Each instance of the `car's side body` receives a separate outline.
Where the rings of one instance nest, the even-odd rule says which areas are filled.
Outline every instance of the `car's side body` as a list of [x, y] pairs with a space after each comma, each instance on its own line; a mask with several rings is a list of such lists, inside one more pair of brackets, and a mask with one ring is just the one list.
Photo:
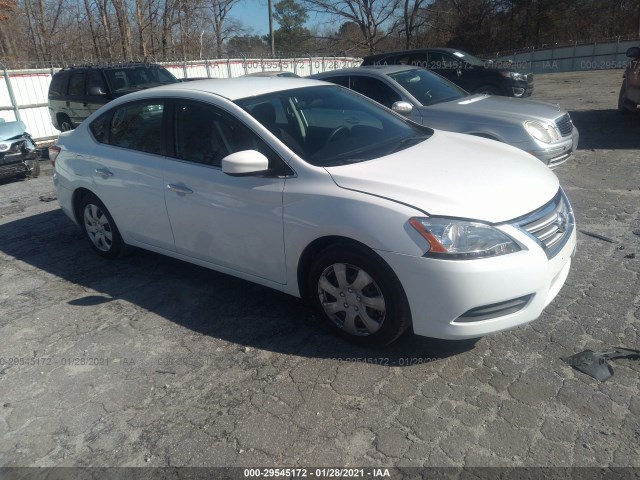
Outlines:
[[[573, 216], [555, 175], [532, 158], [518, 150], [488, 140], [439, 131], [429, 133], [429, 139], [376, 159], [348, 165], [319, 166], [309, 163], [241, 106], [249, 90], [248, 102], [270, 92], [302, 88], [333, 88], [322, 82], [297, 79], [263, 79], [251, 78], [184, 83], [138, 93], [114, 101], [71, 132], [60, 135], [54, 177], [61, 209], [72, 219], [82, 225], [81, 199], [89, 195], [98, 197], [112, 216], [125, 243], [217, 270], [297, 296], [316, 295], [307, 282], [310, 265], [330, 247], [367, 253], [392, 270], [406, 294], [415, 334], [444, 338], [471, 338], [512, 327], [534, 320], [557, 293], [566, 279], [576, 242]], [[248, 175], [233, 175], [224, 170], [228, 157], [222, 158], [222, 165], [198, 164], [178, 157], [181, 106], [186, 102], [212, 109], [251, 132], [251, 140], [276, 169]], [[424, 238], [407, 223], [411, 218], [435, 217], [472, 218], [512, 238], [520, 250], [504, 257], [457, 260], [427, 258]], [[162, 110], [159, 150], [138, 151], [97, 140], [95, 122], [110, 117], [111, 129], [120, 110], [141, 102], [148, 117]], [[528, 225], [543, 217], [557, 243], [552, 249]], [[366, 101], [366, 105], [397, 121], [401, 118]], [[462, 199], [474, 190], [478, 194], [472, 203]]]

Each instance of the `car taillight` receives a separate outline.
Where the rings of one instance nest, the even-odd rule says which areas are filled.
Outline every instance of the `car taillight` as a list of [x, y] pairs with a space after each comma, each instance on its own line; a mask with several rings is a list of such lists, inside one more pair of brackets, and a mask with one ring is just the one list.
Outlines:
[[58, 155], [61, 151], [61, 147], [54, 145], [55, 146], [51, 146], [48, 148], [49, 154], [49, 158], [51, 163], [55, 168], [55, 161]]

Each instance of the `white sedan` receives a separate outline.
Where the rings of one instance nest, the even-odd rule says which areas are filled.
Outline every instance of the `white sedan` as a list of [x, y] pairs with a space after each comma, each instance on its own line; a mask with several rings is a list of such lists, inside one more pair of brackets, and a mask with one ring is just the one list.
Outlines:
[[556, 176], [538, 160], [515, 148], [484, 139], [422, 127], [349, 90], [319, 81], [282, 78], [242, 78], [188, 82], [142, 91], [117, 99], [94, 113], [74, 131], [63, 133], [49, 153], [55, 166], [54, 180], [61, 209], [83, 228], [94, 251], [107, 258], [119, 257], [133, 246], [161, 253], [312, 300], [337, 332], [364, 344], [387, 344], [411, 328], [415, 334], [448, 339], [474, 338], [536, 320], [565, 283], [577, 241], [573, 212]]

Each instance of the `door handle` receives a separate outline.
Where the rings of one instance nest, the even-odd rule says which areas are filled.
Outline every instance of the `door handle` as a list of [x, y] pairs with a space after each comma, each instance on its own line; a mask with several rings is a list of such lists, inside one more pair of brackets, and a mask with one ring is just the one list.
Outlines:
[[183, 185], [171, 184], [167, 184], [167, 188], [172, 191], [182, 195], [188, 194], [192, 194], [193, 192], [192, 190], [187, 187]]
[[101, 168], [97, 168], [95, 169], [95, 173], [105, 179], [113, 176], [113, 174], [109, 169], [102, 167]]

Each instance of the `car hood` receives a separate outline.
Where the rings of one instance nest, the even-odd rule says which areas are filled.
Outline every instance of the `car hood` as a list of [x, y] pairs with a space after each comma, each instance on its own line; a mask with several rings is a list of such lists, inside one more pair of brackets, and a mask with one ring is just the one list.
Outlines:
[[485, 118], [493, 122], [499, 119], [521, 121], [535, 119], [542, 119], [552, 122], [566, 113], [557, 105], [544, 102], [508, 97], [476, 94], [453, 101], [440, 103], [429, 106], [421, 107], [421, 111], [428, 112], [441, 111], [473, 116], [477, 118]]
[[494, 141], [466, 135], [436, 130], [433, 136], [424, 142], [391, 155], [360, 163], [325, 168], [340, 187], [386, 198], [412, 206], [430, 215], [454, 217], [478, 220], [491, 223], [499, 223], [514, 219], [535, 210], [551, 200], [558, 191], [559, 182], [556, 176], [537, 159], [513, 147]]
[[25, 132], [26, 128], [25, 124], [21, 121], [12, 121], [10, 122], [0, 122], [0, 140], [8, 140], [20, 136]]

